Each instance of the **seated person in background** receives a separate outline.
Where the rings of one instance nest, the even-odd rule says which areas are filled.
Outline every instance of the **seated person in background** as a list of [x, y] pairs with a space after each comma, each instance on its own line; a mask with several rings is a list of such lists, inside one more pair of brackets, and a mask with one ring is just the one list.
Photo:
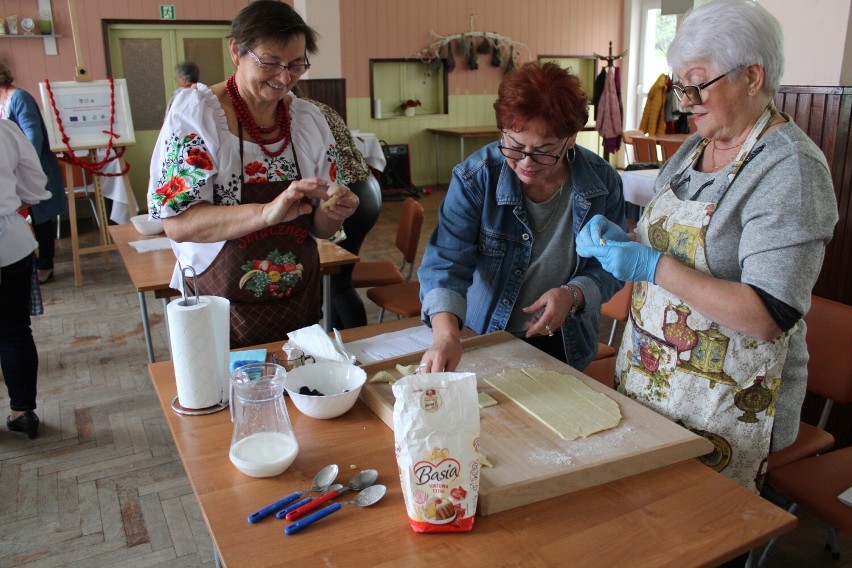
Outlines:
[[[294, 92], [302, 99], [318, 107], [328, 123], [336, 142], [338, 175], [342, 182], [359, 198], [360, 202], [356, 212], [343, 222], [343, 238], [337, 244], [348, 251], [357, 255], [367, 234], [374, 225], [381, 211], [382, 199], [380, 186], [373, 176], [360, 153], [356, 147], [350, 130], [340, 115], [328, 105], [302, 96], [298, 84]], [[342, 329], [367, 325], [367, 318], [364, 303], [352, 284], [353, 263], [341, 267], [339, 272], [331, 275], [331, 310], [330, 325], [337, 329]]]
[[430, 238], [418, 275], [421, 286], [422, 318], [432, 329], [433, 343], [420, 362], [427, 372], [454, 371], [461, 357], [460, 331], [463, 325], [480, 334], [505, 330], [582, 371], [594, 358], [598, 344], [601, 305], [620, 289], [623, 283], [605, 271], [597, 260], [578, 257], [575, 251], [576, 234], [596, 213], [604, 216], [618, 226], [625, 227], [624, 205], [620, 177], [605, 160], [576, 144], [577, 134], [588, 120], [588, 98], [577, 77], [555, 65], [531, 62], [507, 74], [500, 84], [494, 108], [501, 139], [481, 149], [455, 168], [447, 194], [440, 208], [438, 225]]
[[[231, 347], [241, 347], [283, 339], [288, 332], [317, 323], [321, 316], [320, 266], [315, 238], [331, 238], [358, 206], [358, 198], [344, 186], [336, 184], [336, 145], [325, 119], [317, 107], [288, 94], [310, 65], [307, 56], [316, 52], [316, 34], [290, 5], [273, 0], [257, 0], [244, 7], [233, 20], [228, 49], [237, 71], [224, 83], [184, 90], [176, 99], [160, 132], [151, 163], [149, 194], [152, 218], [160, 218], [181, 266], [193, 266], [201, 293], [228, 298], [231, 310]], [[171, 285], [179, 290], [184, 282], [177, 266]]]

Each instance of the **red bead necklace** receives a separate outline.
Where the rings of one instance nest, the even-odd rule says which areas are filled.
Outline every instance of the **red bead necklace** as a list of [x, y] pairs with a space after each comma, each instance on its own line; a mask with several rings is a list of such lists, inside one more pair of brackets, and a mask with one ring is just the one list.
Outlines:
[[[260, 147], [264, 154], [270, 157], [276, 157], [282, 154], [290, 143], [291, 137], [290, 118], [283, 101], [278, 101], [276, 122], [269, 127], [262, 127], [258, 125], [239, 93], [234, 74], [227, 79], [226, 90], [239, 122], [248, 132], [251, 137]], [[279, 150], [271, 151], [265, 145], [275, 144], [283, 140], [285, 141]], [[278, 129], [279, 134], [270, 138], [264, 138], [263, 134], [268, 134]]]

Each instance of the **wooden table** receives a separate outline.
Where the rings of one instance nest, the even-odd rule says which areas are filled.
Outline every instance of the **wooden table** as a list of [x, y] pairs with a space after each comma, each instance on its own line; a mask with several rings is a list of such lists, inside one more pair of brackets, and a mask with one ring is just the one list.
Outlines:
[[[232, 424], [227, 411], [205, 416], [179, 416], [169, 407], [176, 392], [172, 363], [168, 361], [149, 365], [149, 373], [222, 565], [265, 567], [286, 565], [367, 566], [422, 566], [431, 568], [449, 562], [462, 566], [617, 566], [715, 566], [795, 528], [796, 518], [694, 460], [690, 460], [504, 512], [477, 518], [471, 534], [416, 534], [409, 527], [399, 483], [393, 448], [393, 434], [360, 400], [350, 412], [334, 420], [314, 420], [303, 415], [287, 401], [290, 418], [300, 444], [299, 456], [286, 472], [276, 478], [258, 479], [243, 475], [228, 460]], [[376, 468], [389, 491], [383, 500], [369, 508], [348, 507], [295, 536], [284, 536], [285, 522], [272, 518], [250, 526], [246, 516], [296, 490], [308, 489], [315, 473], [332, 462], [342, 468], [338, 480], [345, 483], [356, 470]], [[342, 331], [346, 342], [420, 323], [404, 320]], [[280, 342], [264, 346], [275, 350]]]
[[[135, 288], [137, 289], [149, 363], [155, 361], [148, 317], [145, 292], [153, 292], [155, 297], [163, 300], [164, 316], [169, 298], [180, 293], [171, 288], [170, 284], [176, 261], [172, 248], [140, 253], [128, 243], [135, 241], [162, 238], [163, 234], [147, 237], [137, 232], [132, 224], [109, 226], [109, 232]], [[330, 332], [331, 288], [331, 275], [340, 271], [341, 266], [358, 262], [360, 257], [325, 239], [317, 240], [320, 262], [320, 271], [323, 277], [323, 325], [325, 330]]]
[[498, 135], [501, 131], [495, 126], [474, 126], [470, 127], [434, 128], [426, 129], [435, 135], [435, 141], [436, 185], [440, 183], [440, 137], [445, 136], [458, 139], [460, 143], [460, 158], [459, 163], [463, 162], [466, 157], [465, 150], [465, 140], [468, 138], [492, 137]]

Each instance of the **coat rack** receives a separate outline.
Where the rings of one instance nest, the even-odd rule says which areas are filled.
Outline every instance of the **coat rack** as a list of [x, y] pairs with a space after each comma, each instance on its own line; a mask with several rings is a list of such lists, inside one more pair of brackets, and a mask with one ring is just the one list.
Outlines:
[[430, 36], [434, 39], [430, 44], [417, 52], [409, 54], [408, 58], [417, 58], [424, 62], [431, 62], [443, 58], [447, 59], [448, 71], [452, 71], [456, 67], [455, 59], [453, 55], [454, 47], [462, 59], [466, 60], [469, 68], [473, 70], [478, 69], [478, 55], [491, 54], [491, 65], [497, 67], [503, 67], [506, 73], [514, 67], [515, 54], [523, 49], [527, 51], [527, 58], [531, 57], [531, 51], [527, 45], [502, 34], [475, 30], [474, 22], [476, 17], [475, 13], [470, 13], [470, 31], [448, 35], [441, 35], [430, 30]]
[[607, 67], [612, 69], [614, 60], [621, 60], [627, 53], [627, 49], [619, 54], [614, 56], [612, 50], [612, 41], [609, 41], [609, 51], [607, 56], [601, 55], [595, 52], [593, 52], [595, 56], [599, 59], [607, 62]]

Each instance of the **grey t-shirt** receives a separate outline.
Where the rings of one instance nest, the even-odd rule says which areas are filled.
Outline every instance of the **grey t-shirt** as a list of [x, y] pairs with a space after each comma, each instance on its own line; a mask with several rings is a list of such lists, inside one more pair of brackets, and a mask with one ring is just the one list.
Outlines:
[[572, 214], [572, 191], [570, 187], [564, 187], [560, 198], [556, 195], [547, 201], [537, 204], [524, 197], [524, 204], [533, 229], [533, 245], [530, 264], [523, 281], [505, 330], [518, 336], [525, 336], [528, 322], [539, 314], [527, 314], [521, 310], [529, 306], [548, 290], [562, 285], [568, 282], [575, 269], [576, 263]]
[[[831, 237], [838, 218], [836, 200], [829, 170], [823, 153], [793, 121], [773, 130], [757, 141], [746, 163], [719, 202], [708, 226], [706, 237], [706, 251], [709, 268], [714, 277], [749, 284], [761, 289], [802, 313], [809, 310], [811, 293], [822, 266], [825, 246]], [[804, 339], [805, 325], [801, 320], [790, 340], [788, 356], [782, 374], [782, 382], [775, 405], [776, 410], [772, 444], [773, 452], [795, 441], [807, 379], [807, 351]], [[678, 198], [712, 202], [725, 172], [701, 173], [690, 167], [672, 183]], [[683, 161], [689, 158], [702, 138], [695, 136], [686, 142], [660, 172], [657, 189], [676, 172]]]

